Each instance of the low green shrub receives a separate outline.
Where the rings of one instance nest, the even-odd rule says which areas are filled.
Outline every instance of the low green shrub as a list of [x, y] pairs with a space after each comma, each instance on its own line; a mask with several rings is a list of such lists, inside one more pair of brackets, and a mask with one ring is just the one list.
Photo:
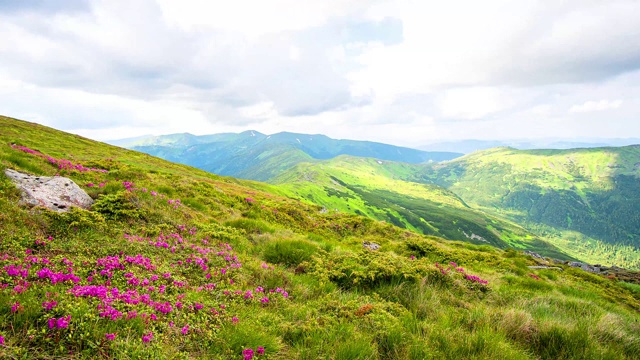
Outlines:
[[424, 276], [428, 270], [424, 263], [416, 261], [390, 253], [363, 250], [356, 253], [352, 252], [332, 253], [325, 256], [315, 256], [305, 267], [309, 267], [309, 272], [324, 280], [334, 282], [341, 287], [348, 289], [356, 287], [363, 288], [372, 288], [382, 284], [406, 281], [416, 281]]
[[280, 239], [267, 243], [262, 254], [267, 262], [281, 264], [288, 266], [296, 266], [302, 263], [302, 262], [310, 260], [312, 256], [320, 251], [320, 248], [315, 244], [306, 240], [284, 239]]
[[123, 191], [121, 191], [114, 194], [101, 195], [95, 202], [92, 207], [92, 210], [103, 215], [108, 219], [116, 220], [131, 219], [138, 219], [143, 218], [144, 212], [132, 203], [130, 199], [132, 195]]
[[274, 233], [276, 230], [263, 221], [245, 218], [241, 218], [239, 219], [233, 220], [225, 222], [224, 225], [238, 229], [242, 229], [249, 233], [257, 234]]

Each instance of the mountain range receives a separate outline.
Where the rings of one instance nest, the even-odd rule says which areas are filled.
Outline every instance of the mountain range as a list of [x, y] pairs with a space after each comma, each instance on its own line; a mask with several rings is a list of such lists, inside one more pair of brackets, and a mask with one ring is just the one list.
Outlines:
[[614, 139], [598, 138], [600, 139], [555, 139], [517, 140], [475, 140], [471, 139], [439, 142], [434, 142], [417, 147], [426, 151], [446, 151], [459, 152], [467, 154], [476, 151], [484, 150], [496, 147], [509, 147], [521, 150], [546, 149], [559, 149], [611, 147], [616, 147], [640, 144], [640, 138]]
[[338, 140], [322, 135], [313, 135], [284, 132], [271, 135], [267, 135], [254, 131], [247, 131], [237, 134], [231, 133], [197, 136], [190, 134], [177, 134], [149, 137], [140, 139], [112, 141], [114, 145], [122, 146], [166, 159], [186, 164], [218, 174], [256, 180], [265, 181], [301, 162], [328, 159], [341, 155], [349, 155], [412, 163], [436, 162], [452, 159], [462, 155], [461, 153], [445, 152], [430, 152], [368, 141]]
[[477, 151], [467, 155], [449, 152], [429, 152], [378, 143], [331, 139], [325, 136], [288, 133], [265, 135], [251, 130], [238, 134], [222, 134], [199, 136], [180, 134], [144, 138], [120, 143], [133, 149], [216, 173], [267, 182], [276, 186], [271, 191], [336, 210], [364, 215], [425, 234], [478, 243], [486, 243], [503, 248], [522, 248], [558, 258], [568, 258], [640, 269], [640, 211], [638, 207], [640, 155], [638, 146], [543, 150], [522, 150], [506, 147]]

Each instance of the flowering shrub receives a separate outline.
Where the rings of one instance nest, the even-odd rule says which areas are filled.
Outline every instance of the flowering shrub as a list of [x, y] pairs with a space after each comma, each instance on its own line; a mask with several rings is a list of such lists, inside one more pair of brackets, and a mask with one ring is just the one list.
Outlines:
[[457, 274], [461, 275], [463, 279], [467, 281], [467, 286], [472, 289], [478, 289], [484, 292], [488, 290], [487, 285], [488, 285], [488, 281], [480, 278], [480, 277], [466, 273], [465, 269], [459, 266], [454, 262], [450, 262], [448, 266], [446, 267], [436, 262], [435, 266], [439, 271], [443, 275], [455, 276], [452, 274]]
[[540, 280], [540, 277], [532, 273], [529, 273], [528, 276], [536, 280]]
[[58, 319], [54, 318], [50, 318], [48, 321], [48, 325], [50, 329], [63, 329], [68, 327], [71, 317], [70, 315], [66, 315], [68, 316], [58, 318]]
[[81, 164], [75, 164], [69, 160], [65, 159], [56, 159], [52, 157], [45, 155], [40, 152], [23, 146], [12, 144], [11, 146], [15, 149], [40, 157], [46, 160], [52, 164], [57, 166], [58, 169], [65, 170], [83, 172], [96, 172], [107, 173], [108, 170], [94, 168], [90, 168], [86, 167]]
[[254, 358], [254, 354], [260, 356], [265, 354], [265, 348], [261, 346], [258, 346], [255, 351], [251, 348], [247, 348], [242, 351], [242, 355], [244, 360], [250, 360]]

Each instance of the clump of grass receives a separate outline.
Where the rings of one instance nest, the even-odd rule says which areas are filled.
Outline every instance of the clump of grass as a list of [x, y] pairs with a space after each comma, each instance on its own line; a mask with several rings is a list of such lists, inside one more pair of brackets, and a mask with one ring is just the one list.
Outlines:
[[251, 234], [271, 234], [275, 232], [275, 229], [266, 223], [260, 220], [245, 218], [237, 219], [225, 222], [224, 225], [238, 229], [242, 229]]
[[312, 256], [320, 251], [320, 248], [315, 244], [306, 240], [292, 239], [277, 239], [265, 244], [263, 252], [263, 255], [266, 261], [276, 264], [282, 264], [286, 266], [296, 266], [302, 263], [302, 262], [310, 260]]

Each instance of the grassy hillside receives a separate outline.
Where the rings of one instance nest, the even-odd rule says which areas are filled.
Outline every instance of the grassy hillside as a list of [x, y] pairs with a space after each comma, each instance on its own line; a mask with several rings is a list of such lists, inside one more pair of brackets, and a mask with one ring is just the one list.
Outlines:
[[553, 240], [555, 244], [570, 254], [578, 254], [594, 262], [613, 263], [622, 266], [640, 268], [640, 212], [637, 204], [640, 199], [640, 146], [629, 147], [561, 150], [533, 150], [523, 151], [506, 148], [500, 148], [479, 152], [445, 163], [427, 167], [412, 180], [441, 185], [459, 195], [469, 203], [494, 213], [508, 217]]
[[514, 248], [530, 250], [549, 256], [561, 259], [568, 259], [567, 255], [515, 224], [470, 208], [460, 197], [442, 187], [405, 181], [401, 179], [409, 177], [421, 168], [409, 164], [389, 162], [372, 159], [343, 156], [330, 160], [311, 164], [303, 163], [272, 180], [277, 185], [281, 193], [332, 209], [363, 215], [428, 235], [433, 235], [455, 240], [461, 240], [477, 244], [488, 244], [502, 248]]
[[442, 152], [430, 152], [373, 142], [332, 139], [323, 135], [310, 135], [284, 132], [268, 136], [255, 131], [246, 131], [239, 134], [221, 134], [198, 136], [187, 134], [179, 134], [151, 137], [128, 143], [121, 143], [132, 149], [144, 152], [167, 160], [185, 164], [218, 174], [262, 181], [266, 181], [301, 162], [307, 162], [316, 159], [328, 159], [344, 154], [415, 163], [424, 163], [436, 161], [449, 160], [462, 155], [458, 153]]
[[[62, 175], [70, 177], [97, 200], [91, 209], [59, 214], [40, 208], [28, 209], [19, 205], [19, 193], [4, 175], [0, 175], [0, 358], [77, 358], [347, 359], [511, 358], [516, 359], [608, 358], [633, 359], [640, 357], [640, 285], [620, 281], [615, 274], [605, 278], [557, 264], [562, 270], [529, 269], [536, 261], [519, 253], [426, 236], [363, 217], [332, 212], [259, 190], [268, 186], [218, 176], [142, 154], [102, 144], [31, 123], [0, 117], [0, 170], [7, 168], [44, 176]], [[60, 160], [108, 171], [100, 172], [60, 168]], [[381, 244], [379, 251], [364, 251], [362, 240]]]

